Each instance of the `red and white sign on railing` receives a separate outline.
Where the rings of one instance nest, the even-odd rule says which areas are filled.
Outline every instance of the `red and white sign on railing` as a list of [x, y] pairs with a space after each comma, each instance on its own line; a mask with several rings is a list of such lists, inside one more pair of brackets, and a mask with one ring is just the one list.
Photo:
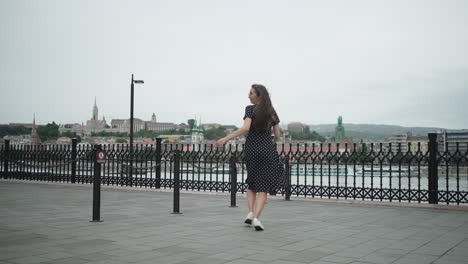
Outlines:
[[98, 163], [102, 164], [106, 162], [107, 156], [106, 152], [102, 150], [100, 150], [96, 152], [96, 159], [97, 163]]

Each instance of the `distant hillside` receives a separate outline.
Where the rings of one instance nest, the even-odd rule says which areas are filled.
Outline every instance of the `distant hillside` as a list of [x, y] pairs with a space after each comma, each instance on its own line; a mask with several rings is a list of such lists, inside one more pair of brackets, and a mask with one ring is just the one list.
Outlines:
[[[355, 140], [361, 139], [382, 140], [387, 138], [392, 135], [401, 133], [410, 132], [414, 135], [426, 135], [430, 133], [436, 132], [445, 128], [429, 127], [407, 127], [391, 125], [363, 124], [344, 124], [346, 135], [347, 137], [351, 137]], [[336, 124], [320, 124], [318, 125], [310, 125], [311, 131], [315, 131], [323, 136], [334, 136]], [[458, 131], [456, 130], [449, 130], [452, 131]]]

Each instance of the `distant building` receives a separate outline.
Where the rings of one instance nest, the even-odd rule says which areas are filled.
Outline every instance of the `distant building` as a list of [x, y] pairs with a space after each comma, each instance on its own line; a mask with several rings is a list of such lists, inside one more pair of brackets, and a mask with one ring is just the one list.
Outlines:
[[292, 133], [304, 133], [307, 125], [300, 122], [292, 122], [288, 124], [288, 131]]
[[468, 129], [467, 131], [459, 132], [448, 132], [445, 130], [439, 132], [437, 137], [438, 141], [438, 151], [443, 152], [455, 153], [457, 151], [457, 147], [459, 152], [463, 154], [468, 152]]
[[70, 144], [72, 143], [72, 139], [68, 137], [59, 137], [56, 141], [57, 144]]
[[410, 152], [414, 154], [419, 151], [423, 154], [427, 153], [428, 149], [428, 136], [413, 136], [411, 132], [396, 134], [388, 138], [388, 143], [391, 143], [391, 152], [394, 153], [399, 153], [397, 152], [403, 153]]
[[391, 143], [391, 152], [394, 153], [398, 153], [398, 152], [402, 153], [406, 153], [408, 150], [408, 140], [410, 136], [411, 138], [411, 133], [409, 132], [405, 133], [399, 134], [392, 135], [392, 136], [388, 138], [388, 142]]
[[150, 121], [146, 121], [148, 122], [145, 122], [145, 130], [150, 131], [166, 131], [176, 129], [179, 127], [176, 124], [172, 123], [158, 123]]
[[184, 123], [180, 123], [177, 127], [177, 129], [181, 129], [185, 131], [183, 132], [189, 132], [191, 131], [190, 126]]
[[75, 133], [80, 136], [89, 136], [93, 133], [101, 132], [106, 130], [107, 124], [104, 116], [102, 120], [98, 120], [98, 113], [99, 113], [96, 101], [96, 98], [95, 100], [92, 112], [92, 116], [90, 120], [87, 120], [86, 125], [72, 124], [68, 124], [62, 125], [58, 128], [60, 133], [68, 132]]
[[424, 154], [428, 152], [428, 143], [429, 141], [428, 136], [410, 136], [408, 137], [409, 151], [413, 154], [418, 153], [418, 151], [422, 154]]
[[351, 138], [346, 138], [342, 140], [338, 146], [338, 152], [342, 153], [348, 151], [346, 152], [350, 152], [354, 151], [354, 143]]
[[[109, 132], [114, 132], [129, 133], [130, 131], [130, 119], [113, 119], [111, 122], [111, 130], [105, 130]], [[137, 132], [141, 130], [145, 130], [146, 124], [146, 122], [138, 118], [134, 118], [133, 121], [133, 132]]]
[[[134, 118], [133, 123], [133, 131], [136, 132], [143, 130], [148, 131], [154, 131], [158, 132], [171, 130], [183, 128], [187, 132], [189, 131], [189, 127], [184, 124], [177, 125], [173, 123], [156, 122], [156, 116], [153, 112], [153, 114], [150, 121], [144, 121], [138, 118]], [[111, 127], [118, 132], [124, 132], [129, 133], [130, 129], [130, 119], [113, 119], [111, 122]]]
[[214, 128], [216, 129], [222, 126], [221, 124], [213, 123], [206, 123], [208, 124], [204, 124], [202, 125], [204, 130], [212, 129]]
[[10, 142], [10, 144], [31, 144], [31, 135], [14, 135], [16, 136], [6, 135], [8, 136], [4, 136], [2, 140], [9, 140]]
[[95, 100], [93, 108], [93, 112], [91, 120], [89, 120], [87, 121], [87, 125], [85, 131], [85, 133], [89, 135], [89, 134], [99, 132], [105, 130], [107, 125], [105, 118], [103, 117], [102, 121], [98, 119], [98, 109], [96, 101], [96, 97]]
[[111, 128], [115, 129], [119, 128], [117, 129], [123, 128], [123, 123], [127, 120], [123, 119], [112, 119], [111, 122]]
[[86, 126], [82, 124], [75, 123], [73, 124], [68, 124], [60, 125], [59, 127], [59, 131], [61, 134], [65, 132], [68, 132], [75, 133], [79, 136], [84, 136], [86, 133]]
[[[99, 111], [95, 98], [95, 100], [92, 112], [92, 118], [86, 122], [86, 125], [74, 124], [66, 124], [59, 127], [59, 133], [70, 132], [75, 133], [80, 136], [90, 136], [94, 133], [102, 132], [121, 133], [130, 133], [130, 119], [115, 119], [111, 120], [110, 126], [108, 126], [104, 116], [102, 120], [98, 120]], [[149, 131], [154, 131], [158, 132], [179, 129], [183, 129], [185, 133], [191, 131], [188, 125], [182, 123], [178, 125], [173, 123], [164, 123], [158, 122], [155, 113], [153, 113], [149, 122], [138, 118], [133, 118], [133, 132], [137, 132], [142, 130]]]

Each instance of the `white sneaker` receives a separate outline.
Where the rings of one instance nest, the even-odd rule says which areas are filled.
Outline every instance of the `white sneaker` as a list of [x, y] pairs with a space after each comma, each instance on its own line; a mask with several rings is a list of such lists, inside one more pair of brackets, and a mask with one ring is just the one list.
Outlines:
[[264, 230], [264, 226], [261, 224], [260, 220], [259, 220], [256, 218], [253, 219], [253, 224], [257, 232], [258, 231], [262, 231]]
[[250, 225], [252, 224], [252, 220], [255, 218], [253, 214], [253, 212], [249, 212], [244, 222], [245, 223]]

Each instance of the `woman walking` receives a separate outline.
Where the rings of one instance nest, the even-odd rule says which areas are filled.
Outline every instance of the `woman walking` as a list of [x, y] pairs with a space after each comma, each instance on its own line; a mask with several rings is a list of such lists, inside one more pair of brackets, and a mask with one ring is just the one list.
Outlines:
[[216, 142], [216, 146], [222, 146], [229, 140], [248, 132], [244, 148], [246, 160], [247, 172], [247, 176], [246, 183], [248, 184], [247, 195], [249, 212], [244, 222], [249, 225], [253, 225], [257, 231], [263, 231], [264, 227], [259, 219], [267, 199], [267, 193], [275, 193], [281, 186], [283, 182], [283, 167], [280, 161], [275, 142], [272, 141], [271, 131], [273, 127], [275, 141], [280, 139], [279, 119], [271, 102], [268, 91], [263, 85], [257, 84], [252, 84], [249, 94], [249, 98], [252, 104], [246, 107], [243, 126], [238, 130]]

